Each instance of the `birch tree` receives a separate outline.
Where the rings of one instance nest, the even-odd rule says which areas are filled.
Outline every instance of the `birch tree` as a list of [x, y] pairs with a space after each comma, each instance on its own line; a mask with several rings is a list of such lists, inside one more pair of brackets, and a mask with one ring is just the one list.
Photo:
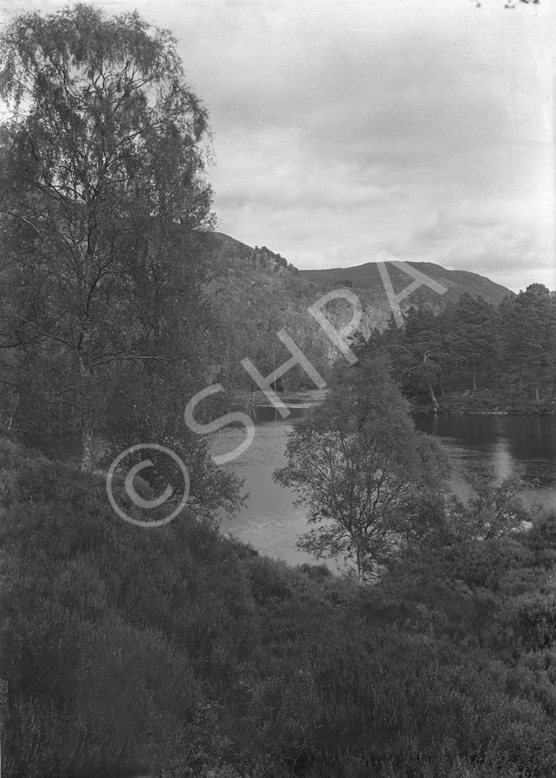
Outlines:
[[[212, 224], [211, 191], [202, 174], [209, 136], [206, 108], [187, 84], [172, 35], [145, 23], [136, 12], [108, 18], [97, 6], [79, 4], [46, 16], [36, 13], [21, 14], [5, 28], [0, 45], [0, 94], [6, 110], [0, 137], [0, 225], [3, 249], [0, 265], [0, 345], [16, 354], [26, 373], [33, 372], [47, 389], [48, 407], [61, 403], [80, 424], [82, 432], [81, 469], [91, 470], [93, 435], [107, 420], [107, 406], [117, 385], [151, 379], [158, 366], [180, 364], [187, 375], [195, 370], [207, 340], [206, 313], [203, 286], [207, 272], [207, 234]], [[13, 399], [27, 390], [14, 378]]]
[[296, 425], [289, 438], [286, 451], [287, 465], [275, 472], [275, 479], [280, 485], [291, 488], [298, 496], [297, 504], [308, 506], [307, 521], [313, 528], [300, 538], [299, 547], [318, 557], [343, 559], [353, 570], [360, 582], [372, 579], [386, 563], [409, 545], [420, 543], [443, 522], [442, 506], [448, 468], [445, 458], [435, 440], [416, 431], [409, 414], [408, 405], [390, 376], [385, 359], [364, 357], [344, 373], [337, 373], [329, 395], [308, 420]]

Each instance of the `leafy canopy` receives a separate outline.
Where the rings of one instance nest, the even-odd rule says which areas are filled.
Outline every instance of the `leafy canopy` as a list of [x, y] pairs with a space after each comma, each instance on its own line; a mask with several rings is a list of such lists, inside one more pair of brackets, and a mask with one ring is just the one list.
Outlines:
[[384, 564], [410, 544], [421, 542], [442, 520], [443, 491], [448, 470], [446, 461], [435, 440], [416, 431], [409, 415], [407, 403], [393, 381], [386, 360], [365, 357], [344, 373], [337, 371], [329, 395], [308, 420], [297, 425], [290, 435], [286, 452], [289, 463], [275, 473], [275, 480], [299, 494], [298, 504], [308, 505], [308, 522], [316, 527], [301, 538], [299, 546], [318, 557], [340, 557], [350, 564], [354, 563], [358, 580], [372, 578]]
[[91, 469], [93, 434], [123, 445], [146, 440], [170, 441], [169, 418], [174, 425], [181, 415], [183, 398], [204, 384], [212, 320], [205, 289], [210, 270], [211, 189], [202, 175], [209, 137], [206, 108], [187, 84], [172, 35], [149, 25], [136, 12], [109, 17], [92, 5], [78, 4], [46, 16], [34, 12], [16, 17], [3, 33], [0, 63], [0, 95], [10, 110], [0, 134], [0, 225], [5, 249], [0, 264], [0, 345], [9, 356], [2, 378], [16, 417], [14, 426], [45, 430], [45, 439], [52, 440], [54, 419], [67, 426], [79, 424], [83, 433], [82, 469]]

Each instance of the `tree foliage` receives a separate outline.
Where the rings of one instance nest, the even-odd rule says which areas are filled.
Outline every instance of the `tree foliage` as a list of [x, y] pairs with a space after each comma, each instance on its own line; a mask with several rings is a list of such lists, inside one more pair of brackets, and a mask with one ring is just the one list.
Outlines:
[[[175, 405], [202, 382], [210, 346], [210, 314], [204, 290], [209, 269], [208, 231], [212, 224], [211, 191], [202, 174], [208, 130], [206, 108], [187, 84], [172, 36], [144, 22], [136, 12], [109, 18], [93, 5], [79, 4], [46, 16], [36, 13], [19, 15], [3, 32], [0, 68], [0, 95], [9, 107], [9, 116], [2, 124], [0, 140], [0, 225], [4, 249], [1, 262], [0, 343], [10, 363], [3, 376], [6, 400], [18, 421], [32, 430], [42, 426], [48, 438], [57, 424], [79, 423], [83, 432], [82, 468], [91, 469], [93, 434], [129, 441], [163, 434]], [[161, 413], [162, 397], [172, 395], [172, 403]]]
[[553, 387], [556, 368], [556, 296], [541, 284], [532, 284], [510, 301], [506, 301], [501, 307], [503, 334], [503, 358], [507, 373], [516, 381], [521, 392], [526, 385], [532, 390], [535, 399], [539, 401], [546, 376], [552, 377]]
[[329, 395], [308, 420], [297, 424], [290, 435], [286, 451], [289, 464], [275, 473], [275, 480], [299, 493], [299, 503], [308, 506], [308, 522], [318, 526], [300, 539], [300, 547], [319, 557], [339, 557], [354, 563], [358, 579], [363, 580], [375, 576], [379, 568], [409, 543], [418, 542], [441, 521], [442, 488], [447, 472], [446, 463], [435, 441], [417, 432], [409, 416], [407, 404], [391, 378], [386, 361], [363, 358], [344, 374], [338, 370]]
[[452, 532], [461, 539], [487, 540], [505, 537], [523, 529], [524, 523], [532, 519], [533, 513], [525, 508], [521, 496], [525, 483], [517, 476], [510, 476], [497, 483], [492, 473], [469, 476], [473, 494], [465, 504], [453, 495], [449, 513]]
[[433, 312], [426, 303], [418, 307], [410, 307], [405, 314], [403, 327], [398, 329], [393, 317], [383, 332], [374, 332], [368, 340], [358, 339], [364, 352], [371, 355], [385, 351], [391, 358], [396, 375], [406, 395], [419, 401], [423, 394], [427, 396], [427, 404], [437, 411], [441, 408], [444, 396], [464, 393], [471, 394], [488, 389], [497, 399], [489, 410], [495, 410], [497, 404], [523, 407], [527, 410], [543, 409], [550, 410], [556, 400], [556, 295], [541, 284], [532, 284], [526, 290], [504, 299], [498, 307], [464, 292], [456, 303], [450, 303], [440, 312]]

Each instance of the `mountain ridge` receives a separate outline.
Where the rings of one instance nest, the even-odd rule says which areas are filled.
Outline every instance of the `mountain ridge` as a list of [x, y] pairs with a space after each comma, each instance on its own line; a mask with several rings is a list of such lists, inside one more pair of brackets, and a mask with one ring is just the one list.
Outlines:
[[[388, 303], [383, 282], [376, 262], [368, 262], [353, 266], [303, 270], [297, 268], [285, 258], [265, 247], [251, 247], [237, 239], [220, 232], [215, 232], [221, 257], [229, 251], [235, 253], [240, 252], [247, 256], [261, 251], [269, 258], [269, 270], [273, 260], [278, 269], [286, 269], [326, 290], [342, 285], [370, 292], [374, 296], [372, 302], [380, 307]], [[461, 269], [450, 270], [437, 263], [409, 261], [405, 263], [418, 270], [432, 280], [445, 286], [447, 290], [443, 297], [442, 303], [437, 299], [437, 304], [443, 305], [449, 302], [456, 302], [464, 291], [475, 297], [481, 296], [489, 302], [497, 304], [507, 296], [514, 296], [514, 292], [484, 275]], [[413, 281], [410, 275], [387, 261], [388, 271], [395, 292], [399, 293]], [[406, 305], [428, 302], [440, 297], [438, 293], [424, 286], [405, 299]]]
[[[215, 364], [215, 375], [224, 385], [232, 385], [246, 392], [252, 387], [252, 381], [242, 364], [246, 357], [253, 362], [262, 375], [268, 375], [292, 356], [277, 334], [284, 330], [320, 374], [325, 377], [338, 352], [310, 310], [325, 295], [339, 286], [352, 287], [360, 301], [362, 314], [358, 328], [366, 339], [374, 329], [383, 330], [387, 325], [392, 312], [376, 262], [350, 268], [301, 271], [279, 254], [265, 247], [251, 247], [224, 233], [214, 233], [214, 276], [207, 289], [219, 321], [219, 336], [223, 356], [221, 365]], [[443, 295], [425, 286], [415, 289], [400, 302], [400, 310], [405, 313], [409, 308], [425, 306], [436, 314], [448, 304], [456, 302], [464, 292], [483, 297], [489, 302], [497, 303], [512, 292], [482, 276], [464, 271], [450, 271], [430, 263], [409, 263], [447, 288]], [[351, 322], [353, 311], [351, 303], [339, 295], [326, 304], [326, 316], [335, 329], [339, 330]], [[283, 382], [286, 389], [315, 388], [302, 368], [287, 372]], [[389, 266], [388, 271], [396, 295], [406, 288], [415, 280], [397, 266]]]
[[[417, 262], [407, 260], [406, 264], [418, 270], [432, 280], [446, 286], [448, 291], [446, 301], [451, 301], [465, 291], [474, 296], [482, 296], [490, 302], [499, 303], [504, 297], [515, 295], [512, 291], [483, 275], [465, 270], [451, 270], [435, 263], [427, 262]], [[360, 265], [338, 268], [301, 270], [300, 274], [304, 277], [315, 282], [334, 285], [341, 281], [351, 281], [354, 287], [362, 289], [383, 289], [383, 282], [378, 269], [378, 262], [368, 262]], [[400, 291], [410, 283], [409, 274], [405, 273], [397, 267], [387, 262], [388, 271], [394, 287], [401, 285]]]

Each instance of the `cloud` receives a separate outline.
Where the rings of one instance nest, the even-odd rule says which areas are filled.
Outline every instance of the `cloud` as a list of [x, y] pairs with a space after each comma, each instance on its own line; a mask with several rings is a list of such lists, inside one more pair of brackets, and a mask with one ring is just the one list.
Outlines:
[[[221, 230], [251, 245], [266, 245], [303, 267], [351, 265], [369, 261], [383, 248], [405, 258], [421, 259], [485, 274], [514, 288], [549, 276], [554, 258], [554, 170], [551, 63], [554, 21], [549, 3], [507, 11], [502, 0], [484, 0], [480, 9], [468, 0], [418, 0], [333, 0], [168, 0], [125, 0], [102, 4], [109, 13], [137, 8], [148, 20], [175, 32], [189, 81], [210, 108], [216, 164], [209, 168]], [[44, 0], [41, 9], [60, 7], [62, 3]], [[29, 5], [27, 0], [15, 0], [13, 10]]]
[[[305, 266], [338, 266], [368, 261], [383, 248], [410, 256], [489, 273], [498, 280], [515, 283], [514, 268], [521, 267], [523, 274], [547, 267], [553, 245], [551, 213], [553, 198], [550, 157], [551, 129], [546, 123], [546, 80], [531, 52], [539, 34], [530, 22], [521, 39], [512, 16], [499, 8], [481, 35], [463, 11], [452, 5], [441, 26], [411, 20], [396, 28], [391, 19], [376, 19], [371, 29], [352, 29], [326, 8], [313, 35], [299, 14], [268, 19], [267, 36], [249, 49], [252, 75], [236, 82], [218, 109], [228, 124], [225, 133], [217, 134], [218, 167], [214, 177], [216, 205], [226, 229], [247, 242], [265, 243]], [[315, 22], [314, 6], [308, 20]], [[348, 17], [355, 20], [354, 4]]]
[[544, 283], [554, 288], [555, 270], [554, 255], [549, 238], [551, 234], [551, 210], [538, 200], [521, 198], [512, 200], [500, 199], [469, 200], [447, 205], [432, 216], [428, 225], [416, 231], [396, 248], [402, 254], [409, 253], [415, 261], [432, 261], [451, 269], [464, 269], [486, 275], [515, 290], [523, 288], [534, 281]]

